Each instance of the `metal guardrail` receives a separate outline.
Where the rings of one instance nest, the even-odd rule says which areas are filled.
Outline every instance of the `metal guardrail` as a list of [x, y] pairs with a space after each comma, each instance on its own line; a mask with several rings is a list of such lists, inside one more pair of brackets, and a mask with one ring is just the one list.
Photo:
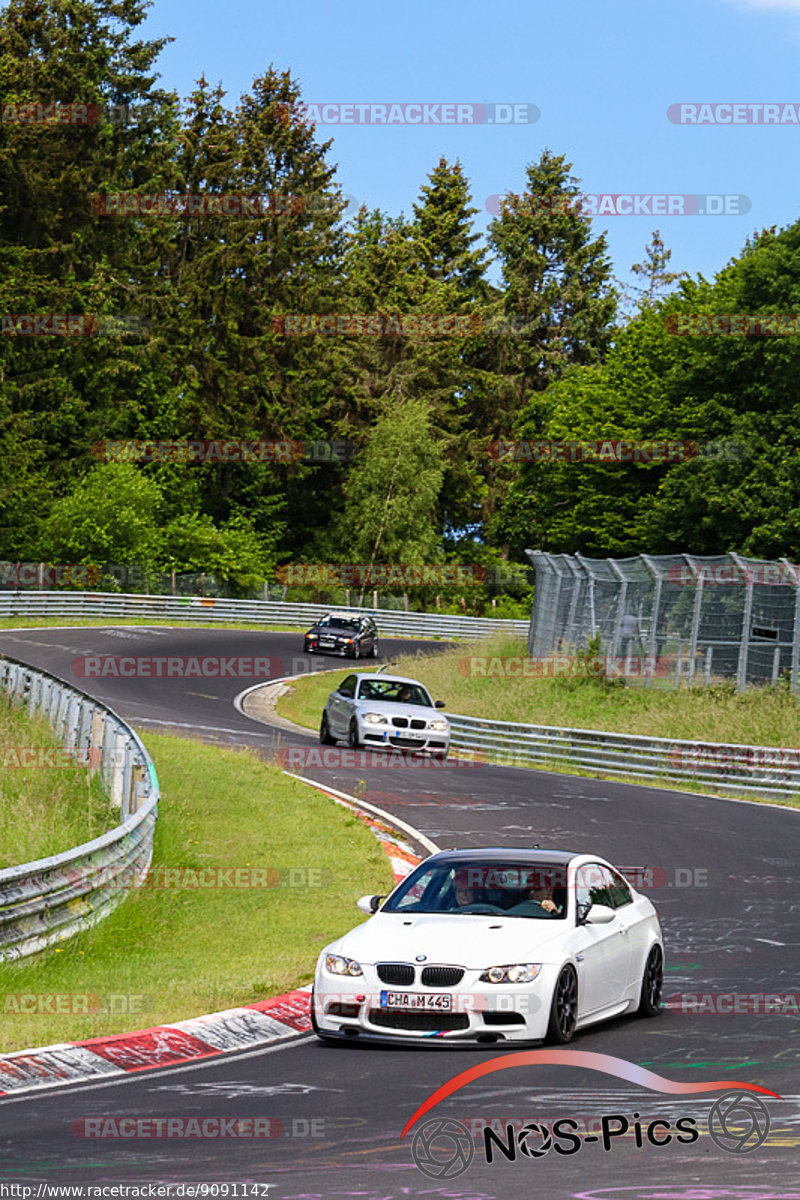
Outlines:
[[800, 749], [692, 742], [582, 729], [572, 729], [486, 720], [458, 714], [446, 713], [451, 726], [451, 746], [484, 751], [491, 760], [512, 765], [544, 765], [576, 767], [634, 777], [641, 781], [651, 779], [711, 784], [719, 790], [775, 797], [800, 795]]
[[100, 772], [103, 787], [120, 811], [120, 824], [100, 837], [60, 854], [0, 870], [0, 961], [21, 958], [71, 936], [103, 919], [145, 878], [151, 861], [159, 792], [156, 769], [139, 738], [114, 711], [56, 677], [5, 657], [0, 660], [0, 688], [13, 702], [26, 706], [30, 715], [40, 711], [54, 727], [65, 748], [86, 759], [91, 774]]
[[457, 637], [483, 637], [498, 631], [527, 637], [529, 625], [527, 620], [478, 618], [445, 614], [404, 612], [388, 609], [346, 609], [342, 606], [274, 601], [237, 600], [222, 598], [181, 597], [128, 594], [17, 590], [13, 592], [0, 592], [0, 617], [97, 617], [115, 620], [126, 617], [191, 621], [245, 622], [309, 627], [320, 617], [331, 611], [356, 611], [374, 618], [382, 636]]

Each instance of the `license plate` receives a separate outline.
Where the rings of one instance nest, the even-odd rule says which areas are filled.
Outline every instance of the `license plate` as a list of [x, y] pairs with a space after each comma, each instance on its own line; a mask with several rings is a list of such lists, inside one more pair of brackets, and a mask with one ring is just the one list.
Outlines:
[[334, 646], [333, 641], [329, 640], [320, 640], [319, 644], [321, 647], [330, 648]]
[[453, 995], [446, 994], [403, 992], [399, 993], [381, 990], [380, 997], [381, 1008], [393, 1008], [440, 1011], [452, 1011]]
[[401, 732], [396, 732], [392, 735], [395, 740], [403, 739], [424, 740], [426, 734], [415, 731], [403, 731]]

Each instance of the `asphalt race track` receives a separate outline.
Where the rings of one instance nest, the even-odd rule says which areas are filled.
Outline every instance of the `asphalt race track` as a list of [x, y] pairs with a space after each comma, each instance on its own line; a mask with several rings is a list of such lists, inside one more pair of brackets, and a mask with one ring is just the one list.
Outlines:
[[[433, 1090], [466, 1068], [509, 1053], [501, 1049], [411, 1048], [326, 1044], [304, 1034], [276, 1046], [214, 1061], [0, 1102], [0, 1184], [257, 1183], [271, 1200], [398, 1200], [402, 1197], [466, 1200], [567, 1200], [784, 1200], [800, 1197], [797, 1016], [771, 1012], [689, 1012], [670, 1008], [654, 1020], [620, 1019], [578, 1034], [568, 1049], [618, 1056], [685, 1085], [719, 1079], [758, 1083], [784, 1098], [767, 1100], [772, 1130], [760, 1148], [741, 1154], [722, 1150], [706, 1133], [709, 1110], [721, 1093], [666, 1095], [578, 1066], [539, 1065], [504, 1070], [471, 1083], [428, 1115], [459, 1120], [544, 1123], [568, 1116], [597, 1130], [603, 1115], [623, 1114], [631, 1123], [694, 1117], [701, 1136], [691, 1144], [637, 1145], [633, 1136], [584, 1144], [572, 1155], [547, 1154], [486, 1163], [481, 1139], [469, 1168], [455, 1178], [430, 1179], [411, 1160], [412, 1132], [401, 1142], [401, 1128]], [[361, 779], [368, 785], [364, 798], [412, 824], [442, 847], [528, 844], [594, 851], [622, 865], [648, 864], [662, 885], [650, 894], [660, 912], [667, 952], [664, 998], [701, 993], [761, 996], [796, 992], [798, 969], [798, 814], [778, 808], [542, 772], [486, 766], [467, 769], [449, 765], [434, 769], [310, 770], [306, 774], [347, 792]], [[72, 680], [71, 661], [84, 654], [275, 655], [287, 664], [302, 657], [300, 635], [199, 629], [83, 628], [0, 632], [0, 651]], [[142, 731], [170, 728], [208, 740], [253, 745], [268, 755], [276, 739], [271, 729], [236, 712], [231, 701], [251, 681], [236, 679], [107, 679], [75, 680]], [[80, 1118], [110, 1115], [131, 1117], [272, 1118], [282, 1122], [283, 1137], [233, 1140], [88, 1140], [75, 1136], [70, 1125]], [[282, 746], [313, 746], [317, 740], [280, 732]], [[381, 649], [388, 656], [415, 643], [385, 640]], [[314, 668], [336, 664], [315, 657]], [[353, 900], [364, 890], [353, 879]]]

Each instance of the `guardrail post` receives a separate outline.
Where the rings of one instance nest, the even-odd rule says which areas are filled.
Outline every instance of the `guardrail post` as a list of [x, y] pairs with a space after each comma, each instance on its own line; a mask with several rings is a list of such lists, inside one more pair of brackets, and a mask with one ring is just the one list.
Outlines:
[[146, 764], [136, 763], [132, 765], [131, 780], [131, 790], [129, 802], [129, 814], [132, 815], [138, 811], [140, 801], [144, 793], [148, 777]]
[[89, 740], [89, 752], [88, 757], [90, 769], [93, 775], [103, 765], [103, 749], [106, 719], [103, 710], [94, 705], [92, 712]]
[[133, 780], [133, 768], [132, 753], [130, 742], [123, 735], [121, 739], [123, 743], [123, 754], [121, 780], [121, 801], [120, 821], [123, 825], [131, 814], [130, 808]]

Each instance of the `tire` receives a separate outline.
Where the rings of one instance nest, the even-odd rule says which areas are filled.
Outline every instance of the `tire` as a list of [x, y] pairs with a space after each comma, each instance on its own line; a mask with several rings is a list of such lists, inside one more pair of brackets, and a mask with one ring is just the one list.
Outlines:
[[554, 989], [546, 1040], [550, 1043], [562, 1045], [570, 1042], [574, 1034], [577, 1018], [577, 978], [571, 965], [561, 969]]
[[373, 644], [372, 653], [372, 657], [375, 658], [379, 657], [379, 648], [377, 640]]
[[355, 660], [359, 659], [360, 655], [360, 645], [356, 642], [353, 648], [353, 659]]
[[348, 747], [355, 750], [361, 749], [361, 744], [358, 738], [358, 726], [355, 718], [352, 718], [349, 726], [348, 735]]
[[648, 955], [643, 972], [638, 1011], [638, 1015], [649, 1018], [659, 1015], [661, 1010], [661, 997], [663, 982], [663, 954], [660, 945], [654, 945]]
[[321, 744], [326, 745], [336, 745], [336, 738], [332, 736], [330, 731], [327, 713], [323, 711], [319, 733], [319, 739]]

